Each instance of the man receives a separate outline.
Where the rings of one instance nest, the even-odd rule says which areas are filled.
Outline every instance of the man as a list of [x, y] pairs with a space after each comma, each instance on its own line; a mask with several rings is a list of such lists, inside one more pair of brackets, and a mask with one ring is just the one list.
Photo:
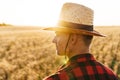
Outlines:
[[67, 57], [68, 57], [69, 61], [63, 66], [54, 74], [44, 79], [45, 80], [118, 80], [117, 76], [108, 68], [106, 67], [102, 64], [96, 61], [92, 54], [90, 52], [90, 46], [93, 36], [97, 36], [104, 37], [104, 35], [94, 30], [93, 29], [93, 10], [92, 10], [89, 8], [79, 4], [71, 3], [65, 3], [62, 8], [60, 16], [60, 19], [57, 26], [59, 27], [52, 27], [43, 29], [46, 30], [50, 30], [55, 31], [56, 35], [53, 41], [56, 45], [57, 49], [57, 54], [62, 56], [63, 55]]

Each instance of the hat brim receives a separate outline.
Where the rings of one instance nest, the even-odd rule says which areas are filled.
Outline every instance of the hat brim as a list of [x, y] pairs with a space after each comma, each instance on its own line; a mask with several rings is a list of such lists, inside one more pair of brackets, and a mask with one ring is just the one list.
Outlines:
[[80, 29], [76, 29], [64, 27], [50, 27], [42, 29], [45, 30], [54, 31], [63, 32], [70, 33], [81, 34], [93, 36], [97, 36], [104, 37], [107, 36], [100, 33], [98, 31], [92, 30], [94, 31], [89, 31]]

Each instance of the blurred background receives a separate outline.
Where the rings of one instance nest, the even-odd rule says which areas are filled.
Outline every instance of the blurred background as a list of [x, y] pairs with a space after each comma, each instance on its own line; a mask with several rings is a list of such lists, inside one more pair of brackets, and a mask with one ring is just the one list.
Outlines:
[[55, 45], [51, 42], [55, 35], [54, 32], [47, 32], [42, 30], [42, 28], [51, 26], [55, 26], [59, 18], [59, 16], [60, 10], [64, 2], [72, 2], [82, 4], [91, 8], [94, 10], [94, 22], [95, 30], [96, 30], [108, 36], [104, 38], [102, 38], [94, 37], [94, 39], [92, 43], [91, 52], [93, 55], [94, 53], [95, 58], [103, 64], [110, 68], [120, 77], [120, 14], [120, 9], [119, 11], [120, 5], [119, 6], [120, 1], [118, 0], [0, 0], [0, 80], [41, 80], [45, 77], [57, 71], [60, 65], [62, 65], [65, 61], [64, 57], [59, 57], [61, 56], [56, 55], [56, 50]]
[[119, 6], [120, 1], [118, 0], [86, 0], [0, 0], [0, 23], [4, 23], [16, 25], [27, 25], [42, 26], [46, 26], [55, 25], [58, 19], [59, 19], [59, 15], [61, 7], [62, 7], [63, 3], [68, 2], [70, 2], [82, 4], [93, 9], [94, 11], [94, 25], [119, 25], [120, 23], [120, 9], [119, 11], [120, 5]]

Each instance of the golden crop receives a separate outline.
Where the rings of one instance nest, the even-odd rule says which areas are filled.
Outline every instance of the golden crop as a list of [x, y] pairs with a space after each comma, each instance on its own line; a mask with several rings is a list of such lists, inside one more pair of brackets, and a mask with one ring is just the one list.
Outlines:
[[[17, 31], [13, 29], [11, 30], [7, 30], [5, 31], [0, 29], [0, 80], [41, 80], [45, 77], [55, 72], [64, 61], [64, 58], [56, 55], [56, 50], [55, 46], [52, 42], [53, 36], [54, 38], [54, 33], [52, 32], [48, 32], [40, 30], [33, 30], [27, 31], [17, 30]], [[95, 37], [92, 43], [91, 49], [91, 53], [93, 53], [98, 61], [99, 61], [112, 69], [120, 78], [120, 27], [97, 27], [96, 29], [101, 32], [107, 35], [105, 38]]]

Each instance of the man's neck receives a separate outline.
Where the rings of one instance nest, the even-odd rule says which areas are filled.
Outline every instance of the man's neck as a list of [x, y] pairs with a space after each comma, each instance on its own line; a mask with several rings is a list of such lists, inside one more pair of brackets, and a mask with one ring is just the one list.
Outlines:
[[70, 58], [77, 55], [82, 54], [90, 53], [89, 48], [87, 48], [83, 50], [77, 49], [79, 50], [74, 50], [74, 52], [70, 53], [68, 56], [68, 58]]

